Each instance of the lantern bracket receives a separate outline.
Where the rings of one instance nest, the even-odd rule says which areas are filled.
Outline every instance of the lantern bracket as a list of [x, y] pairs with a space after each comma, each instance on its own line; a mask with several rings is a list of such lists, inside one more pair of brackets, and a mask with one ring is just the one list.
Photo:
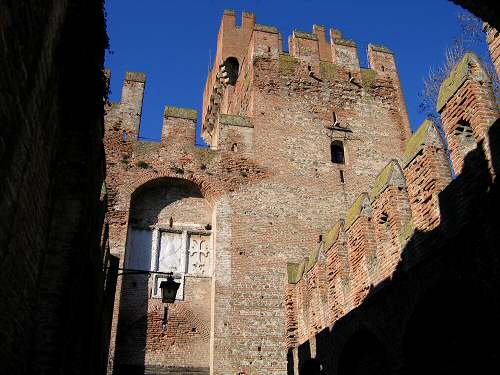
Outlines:
[[119, 274], [118, 272], [117, 276], [124, 275], [129, 275], [133, 274], [138, 275], [146, 275], [150, 276], [154, 274], [156, 274], [168, 276], [173, 276], [173, 272], [164, 272], [156, 271], [140, 270], [136, 269], [118, 268]]

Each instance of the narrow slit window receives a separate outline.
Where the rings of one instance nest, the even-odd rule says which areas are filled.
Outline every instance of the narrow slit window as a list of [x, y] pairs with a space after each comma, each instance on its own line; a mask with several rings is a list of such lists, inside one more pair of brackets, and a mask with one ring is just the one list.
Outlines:
[[331, 162], [335, 164], [345, 164], [344, 146], [342, 142], [340, 141], [333, 141], [330, 148], [331, 154]]

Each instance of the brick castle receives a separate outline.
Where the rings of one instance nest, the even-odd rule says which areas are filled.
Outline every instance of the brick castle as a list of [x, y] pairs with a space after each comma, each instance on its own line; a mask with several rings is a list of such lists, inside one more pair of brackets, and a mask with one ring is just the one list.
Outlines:
[[[120, 103], [109, 104], [105, 118], [106, 181], [110, 252], [123, 268], [172, 272], [181, 285], [175, 303], [169, 307], [167, 324], [158, 288], [163, 276], [125, 275], [118, 280], [111, 336], [109, 371], [118, 374], [214, 373], [225, 374], [390, 373], [420, 366], [423, 374], [430, 371], [416, 357], [426, 320], [418, 315], [426, 294], [450, 284], [461, 285], [482, 304], [486, 300], [498, 309], [498, 299], [486, 285], [498, 285], [498, 280], [484, 267], [499, 260], [493, 250], [499, 232], [486, 224], [497, 202], [487, 198], [496, 188], [495, 142], [491, 131], [499, 115], [490, 80], [476, 54], [467, 53], [442, 85], [437, 104], [443, 122], [443, 134], [431, 120], [427, 120], [412, 135], [394, 55], [387, 47], [368, 44], [369, 69], [360, 67], [356, 42], [344, 38], [340, 30], [314, 25], [312, 33], [295, 30], [288, 40], [288, 53], [283, 51], [283, 38], [275, 27], [257, 24], [254, 14], [243, 13], [240, 27], [233, 11], [225, 11], [221, 22], [215, 64], [209, 74], [203, 95], [201, 134], [210, 147], [195, 147], [198, 112], [194, 109], [165, 107], [161, 142], [147, 142], [139, 138], [146, 75], [130, 72], [126, 75]], [[465, 249], [473, 229], [484, 252], [471, 259]], [[498, 32], [491, 27], [488, 32], [491, 50], [498, 68]], [[478, 266], [459, 273], [463, 266], [447, 267], [458, 259]], [[455, 254], [447, 259], [450, 243], [454, 244]], [[449, 288], [450, 304], [455, 307], [454, 292]]]
[[[0, 375], [57, 374], [300, 374], [462, 374], [491, 373], [497, 368], [500, 306], [500, 232], [498, 228], [500, 155], [500, 124], [490, 79], [477, 56], [468, 52], [443, 83], [437, 104], [443, 127], [427, 121], [411, 134], [393, 53], [383, 46], [368, 45], [369, 69], [360, 68], [355, 42], [344, 39], [340, 31], [314, 26], [313, 33], [294, 31], [285, 54], [281, 34], [273, 27], [256, 24], [254, 14], [244, 13], [240, 23], [232, 11], [224, 12], [218, 42], [217, 59], [207, 79], [201, 116], [202, 134], [210, 148], [195, 147], [197, 110], [166, 107], [161, 142], [145, 142], [138, 137], [146, 76], [141, 73], [127, 73], [120, 103], [106, 104], [105, 50], [108, 44], [103, 0], [2, 0], [0, 18], [0, 174]], [[500, 19], [492, 1], [454, 0], [488, 22], [484, 29], [494, 65], [500, 75]], [[123, 268], [173, 273], [181, 286], [166, 315], [157, 289], [165, 274], [143, 275], [126, 273]]]

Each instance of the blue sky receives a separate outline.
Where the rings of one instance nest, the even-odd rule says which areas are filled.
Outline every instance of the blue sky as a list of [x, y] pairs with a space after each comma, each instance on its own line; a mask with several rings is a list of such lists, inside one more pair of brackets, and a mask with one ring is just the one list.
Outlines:
[[418, 94], [422, 89], [422, 82], [432, 65], [438, 65], [443, 59], [445, 49], [460, 32], [457, 16], [463, 9], [446, 0], [428, 0], [412, 1], [390, 0], [383, 1], [269, 0], [226, 1], [220, 0], [106, 0], [108, 31], [111, 46], [106, 58], [106, 66], [112, 70], [111, 101], [119, 101], [123, 79], [126, 71], [146, 72], [147, 76], [141, 131], [141, 137], [157, 139], [161, 137], [162, 116], [165, 105], [194, 108], [201, 112], [203, 90], [208, 70], [210, 52], [213, 60], [220, 22], [224, 9], [233, 9], [238, 12], [249, 11], [256, 13], [257, 23], [276, 26], [282, 33], [285, 42], [293, 29], [311, 32], [313, 23], [341, 29], [346, 39], [352, 39], [357, 42], [362, 66], [366, 66], [366, 47], [368, 43], [384, 44], [395, 52], [413, 130], [423, 121], [425, 116], [418, 111]]

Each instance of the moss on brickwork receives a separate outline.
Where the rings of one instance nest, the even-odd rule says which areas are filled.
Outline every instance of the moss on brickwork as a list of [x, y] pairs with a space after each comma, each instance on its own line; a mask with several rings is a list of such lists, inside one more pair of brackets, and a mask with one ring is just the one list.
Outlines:
[[140, 141], [136, 143], [136, 144], [133, 151], [135, 157], [139, 157], [155, 152], [161, 147], [161, 143], [160, 142], [148, 141]]
[[300, 281], [301, 278], [304, 272], [305, 265], [305, 261], [300, 263], [288, 263], [287, 266], [288, 282], [294, 284], [295, 284]]
[[356, 45], [355, 41], [351, 40], [341, 39], [335, 39], [334, 42], [334, 44], [343, 45], [345, 46], [356, 47]]
[[224, 114], [220, 114], [219, 117], [219, 121], [221, 124], [237, 126], [244, 127], [253, 127], [253, 125], [250, 118], [244, 116], [232, 115]]
[[366, 193], [362, 193], [356, 200], [353, 204], [349, 210], [346, 215], [346, 229], [349, 228], [360, 215], [362, 210], [362, 205], [363, 201], [367, 198], [367, 194]]
[[318, 40], [318, 36], [316, 34], [310, 33], [305, 32], [297, 30], [294, 30], [293, 32], [293, 36], [297, 38], [300, 38], [312, 40]]
[[414, 232], [414, 225], [412, 221], [410, 220], [402, 227], [399, 236], [399, 240], [402, 244], [406, 242], [410, 239]]
[[391, 176], [394, 170], [394, 161], [387, 164], [375, 180], [372, 190], [370, 194], [370, 199], [373, 200], [381, 194], [385, 189], [388, 185]]
[[192, 120], [196, 121], [198, 112], [194, 109], [184, 108], [180, 108], [171, 106], [167, 106], [165, 109], [164, 116], [166, 117], [170, 117], [186, 119]]
[[340, 232], [340, 228], [341, 224], [340, 222], [337, 222], [328, 232], [325, 237], [324, 242], [324, 248], [326, 252], [334, 243], [337, 239]]
[[280, 71], [285, 74], [293, 74], [295, 70], [299, 63], [299, 60], [287, 54], [280, 54], [279, 61]]
[[423, 123], [412, 136], [411, 136], [406, 145], [404, 155], [404, 167], [408, 164], [420, 150], [423, 145], [425, 144], [430, 127], [434, 125], [432, 119], [426, 119]]
[[148, 163], [143, 160], [138, 160], [135, 165], [140, 168], [144, 169], [148, 169], [152, 168]]
[[195, 154], [198, 161], [202, 164], [206, 166], [210, 164], [214, 159], [217, 155], [217, 152], [208, 148], [196, 148], [195, 150]]
[[372, 87], [376, 77], [376, 71], [375, 71], [372, 69], [361, 68], [361, 75], [364, 87]]
[[126, 76], [125, 80], [130, 81], [141, 82], [145, 83], [146, 81], [146, 77], [145, 73], [137, 72], [126, 72]]
[[320, 62], [320, 69], [321, 77], [324, 79], [328, 79], [332, 80], [335, 78], [337, 71], [336, 73], [336, 68], [334, 64], [329, 62]]
[[320, 251], [321, 249], [321, 244], [318, 245], [318, 246], [314, 248], [310, 255], [306, 266], [305, 267], [305, 271], [307, 272], [314, 267], [318, 260]]
[[378, 52], [380, 52], [394, 54], [394, 52], [388, 48], [382, 45], [369, 44], [368, 48]]
[[255, 24], [254, 26], [254, 30], [259, 31], [267, 32], [269, 33], [273, 33], [277, 34], [279, 32], [277, 28], [273, 26], [264, 25], [260, 24]]
[[475, 53], [469, 52], [464, 55], [461, 61], [457, 64], [448, 77], [441, 85], [437, 101], [436, 110], [440, 112], [453, 95], [454, 95], [466, 80], [472, 78], [486, 78], [482, 76], [478, 77], [472, 77], [471, 65], [477, 65], [482, 67], [479, 57]]

